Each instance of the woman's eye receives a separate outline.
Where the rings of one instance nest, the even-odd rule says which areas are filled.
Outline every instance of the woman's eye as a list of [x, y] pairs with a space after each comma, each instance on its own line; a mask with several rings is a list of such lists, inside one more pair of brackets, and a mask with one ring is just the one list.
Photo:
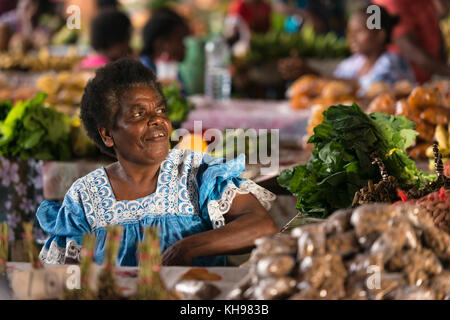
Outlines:
[[134, 113], [133, 116], [133, 117], [137, 117], [135, 118], [142, 116], [144, 112], [140, 111], [138, 111]]
[[164, 107], [157, 109], [157, 113], [163, 114], [166, 113], [166, 108]]

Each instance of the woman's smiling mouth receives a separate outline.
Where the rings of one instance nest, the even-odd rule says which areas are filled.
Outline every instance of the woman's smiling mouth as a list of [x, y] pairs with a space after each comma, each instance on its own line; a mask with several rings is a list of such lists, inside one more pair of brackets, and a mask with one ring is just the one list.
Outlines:
[[160, 130], [156, 130], [154, 131], [146, 137], [145, 136], [144, 141], [157, 141], [161, 140], [166, 139], [167, 135], [164, 131]]

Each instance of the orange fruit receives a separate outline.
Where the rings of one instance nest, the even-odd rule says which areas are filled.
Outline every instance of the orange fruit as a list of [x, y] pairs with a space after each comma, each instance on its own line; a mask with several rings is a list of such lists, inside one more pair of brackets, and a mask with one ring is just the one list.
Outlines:
[[196, 151], [207, 152], [207, 149], [208, 145], [203, 139], [201, 135], [195, 134], [189, 134], [182, 137], [181, 140], [176, 146], [177, 149], [184, 150], [190, 149]]

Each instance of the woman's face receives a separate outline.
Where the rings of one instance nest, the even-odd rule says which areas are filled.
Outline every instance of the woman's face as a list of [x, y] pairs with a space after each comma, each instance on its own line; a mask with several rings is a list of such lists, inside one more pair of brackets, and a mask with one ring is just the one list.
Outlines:
[[351, 52], [355, 54], [361, 54], [365, 55], [370, 54], [375, 52], [378, 53], [384, 47], [384, 43], [385, 35], [383, 30], [372, 30], [368, 29], [366, 24], [367, 16], [361, 13], [357, 13], [352, 16], [349, 21], [347, 29], [347, 36]]
[[146, 86], [140, 86], [131, 89], [124, 93], [119, 100], [120, 104], [120, 109], [117, 115], [114, 128], [110, 132], [111, 139], [118, 159], [124, 159], [128, 161], [145, 165], [159, 163], [163, 161], [168, 154], [169, 137], [171, 130], [171, 124], [166, 114], [167, 110], [166, 104], [158, 92]]
[[186, 50], [184, 42], [185, 38], [190, 35], [190, 30], [185, 26], [179, 26], [173, 33], [168, 44], [169, 48], [168, 49], [170, 55], [173, 60], [181, 62], [185, 59], [185, 54]]

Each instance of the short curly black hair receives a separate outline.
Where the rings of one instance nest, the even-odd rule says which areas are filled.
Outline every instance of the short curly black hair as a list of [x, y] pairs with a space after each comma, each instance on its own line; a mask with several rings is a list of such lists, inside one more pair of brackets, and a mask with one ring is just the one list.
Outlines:
[[158, 38], [162, 38], [170, 41], [170, 36], [174, 33], [177, 28], [185, 28], [189, 31], [189, 27], [186, 21], [179, 15], [174, 11], [168, 8], [161, 8], [153, 13], [151, 17], [147, 22], [143, 29], [142, 36], [144, 44], [142, 49], [141, 54], [151, 57], [153, 56], [155, 49], [155, 43]]
[[112, 129], [115, 123], [117, 114], [120, 109], [119, 100], [123, 93], [134, 87], [143, 86], [147, 86], [154, 90], [165, 100], [161, 85], [157, 80], [153, 71], [146, 67], [141, 63], [131, 58], [122, 58], [97, 70], [94, 78], [89, 81], [84, 91], [81, 103], [81, 109], [80, 116], [89, 137], [94, 141], [101, 151], [110, 156], [115, 157], [115, 152], [113, 148], [106, 147], [97, 129], [103, 127], [108, 129]]
[[90, 37], [91, 45], [96, 51], [108, 49], [117, 43], [122, 43], [130, 39], [132, 25], [130, 19], [125, 13], [113, 8], [108, 8], [101, 11], [101, 13], [92, 20], [90, 30]]

